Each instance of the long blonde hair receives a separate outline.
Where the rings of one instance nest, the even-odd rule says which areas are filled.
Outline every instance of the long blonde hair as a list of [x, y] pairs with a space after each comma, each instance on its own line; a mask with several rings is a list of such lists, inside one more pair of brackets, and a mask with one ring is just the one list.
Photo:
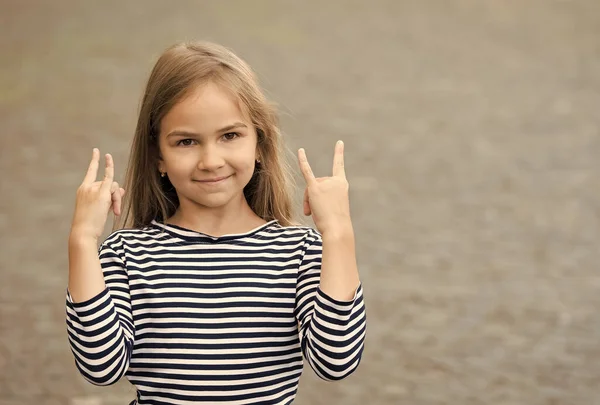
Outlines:
[[149, 225], [152, 220], [163, 222], [174, 214], [179, 205], [177, 194], [167, 177], [161, 178], [158, 169], [159, 149], [158, 142], [160, 122], [170, 109], [198, 85], [210, 82], [223, 86], [237, 96], [242, 107], [246, 109], [256, 130], [258, 155], [260, 160], [250, 181], [244, 189], [244, 194], [249, 205], [256, 214], [267, 221], [275, 219], [284, 227], [293, 224], [292, 184], [293, 177], [285, 155], [285, 150], [278, 124], [275, 108], [268, 102], [259, 86], [255, 75], [249, 65], [225, 47], [209, 42], [177, 43], [167, 49], [158, 59], [148, 79], [139, 114], [124, 184], [127, 193], [124, 200], [123, 213], [115, 228], [141, 228]]

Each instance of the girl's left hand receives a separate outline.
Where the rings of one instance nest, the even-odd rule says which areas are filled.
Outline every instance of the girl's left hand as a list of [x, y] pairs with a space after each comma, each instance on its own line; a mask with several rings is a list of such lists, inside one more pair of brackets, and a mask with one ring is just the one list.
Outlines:
[[304, 214], [308, 216], [312, 214], [313, 220], [318, 231], [322, 234], [338, 232], [351, 229], [351, 223], [348, 192], [349, 185], [345, 175], [344, 164], [344, 145], [342, 141], [337, 141], [335, 148], [333, 163], [333, 175], [329, 177], [315, 178], [306, 156], [304, 149], [299, 149], [298, 154], [299, 163], [301, 171], [306, 182], [306, 188], [304, 194]]

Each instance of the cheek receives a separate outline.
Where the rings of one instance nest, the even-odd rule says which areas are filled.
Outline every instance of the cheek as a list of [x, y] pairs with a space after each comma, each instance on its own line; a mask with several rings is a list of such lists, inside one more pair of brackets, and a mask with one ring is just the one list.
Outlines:
[[245, 170], [250, 177], [253, 173], [255, 169], [255, 159], [253, 155], [248, 157], [245, 161]]
[[193, 154], [194, 153], [186, 153], [181, 151], [174, 148], [166, 148], [162, 154], [163, 164], [166, 169], [175, 173], [176, 172], [182, 172], [189, 171], [191, 167], [195, 167], [197, 163], [197, 160]]
[[252, 171], [254, 169], [255, 159], [255, 154], [251, 151], [245, 150], [238, 151], [234, 154], [232, 154], [230, 162], [233, 167], [234, 165], [236, 169], [241, 171], [242, 170], [246, 171], [248, 170]]

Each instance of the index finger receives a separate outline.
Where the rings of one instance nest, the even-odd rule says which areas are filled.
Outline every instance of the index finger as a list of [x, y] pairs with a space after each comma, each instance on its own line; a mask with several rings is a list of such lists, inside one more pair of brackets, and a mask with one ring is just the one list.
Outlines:
[[316, 181], [315, 177], [309, 164], [306, 155], [305, 150], [302, 148], [298, 150], [298, 158], [301, 171], [305, 180], [308, 185]]
[[96, 179], [98, 170], [99, 162], [99, 151], [96, 147], [95, 149], [94, 147], [92, 155], [92, 159], [89, 165], [88, 169], [84, 178], [83, 183], [93, 183]]
[[333, 166], [333, 176], [345, 178], [344, 159], [344, 144], [341, 140], [336, 143], [334, 155]]

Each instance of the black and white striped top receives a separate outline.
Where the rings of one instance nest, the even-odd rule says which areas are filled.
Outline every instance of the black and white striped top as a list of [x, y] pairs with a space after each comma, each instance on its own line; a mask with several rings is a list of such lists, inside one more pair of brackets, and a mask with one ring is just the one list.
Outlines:
[[148, 228], [121, 230], [112, 233], [100, 247], [99, 252], [107, 289], [86, 302], [74, 303], [67, 290], [67, 326], [69, 341], [77, 367], [85, 379], [96, 385], [111, 385], [124, 376], [137, 388], [137, 404], [290, 404], [295, 397], [303, 365], [302, 354], [317, 375], [326, 380], [339, 380], [351, 374], [358, 366], [363, 351], [366, 327], [366, 315], [361, 286], [351, 301], [337, 301], [324, 294], [319, 287], [322, 247], [322, 239], [318, 232], [308, 227], [282, 227], [274, 220], [247, 233], [214, 237], [172, 225], [153, 223]]

